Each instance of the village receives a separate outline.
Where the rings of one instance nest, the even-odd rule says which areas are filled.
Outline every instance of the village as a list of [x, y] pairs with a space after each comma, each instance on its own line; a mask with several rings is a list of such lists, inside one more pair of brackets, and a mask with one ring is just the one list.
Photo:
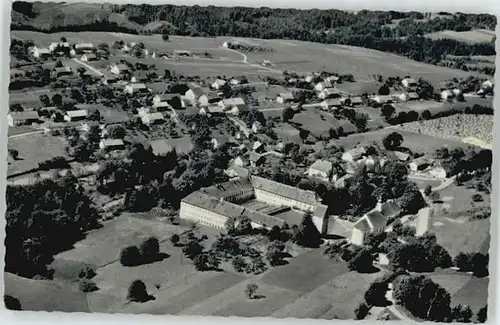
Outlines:
[[[171, 313], [289, 317], [445, 320], [439, 312], [426, 316], [394, 302], [391, 272], [424, 273], [448, 290], [461, 318], [472, 309], [475, 316], [486, 304], [484, 297], [464, 294], [454, 299], [464, 285], [487, 288], [488, 278], [483, 276], [489, 245], [489, 232], [493, 79], [476, 77], [445, 79], [438, 85], [410, 74], [375, 76], [370, 80], [358, 80], [356, 76], [325, 71], [295, 72], [278, 69], [271, 60], [249, 63], [244, 52], [252, 50], [264, 56], [273, 51], [231, 40], [220, 42], [217, 51], [246, 58], [240, 64], [252, 70], [250, 74], [182, 73], [182, 66], [212, 65], [221, 60], [204, 50], [178, 50], [161, 52], [140, 42], [72, 43], [63, 36], [50, 42], [42, 45], [14, 39], [19, 52], [10, 73], [9, 150], [7, 184], [21, 187], [74, 177], [78, 188], [90, 198], [104, 227], [89, 231], [86, 239], [54, 254], [54, 279], [66, 284], [66, 263], [89, 267], [97, 276], [83, 281], [94, 285], [88, 296], [109, 300], [109, 307], [92, 302], [76, 311]], [[159, 277], [123, 270], [123, 246], [138, 242], [153, 235], [160, 250], [167, 248], [169, 265], [186, 256], [194, 266], [179, 265], [168, 271], [168, 289]], [[153, 298], [141, 304], [125, 305], [121, 278], [143, 280]], [[344, 294], [357, 297], [354, 305], [341, 304], [342, 294], [320, 304], [323, 312], [308, 309], [327, 289], [342, 284], [362, 287]], [[206, 289], [209, 296], [187, 303], [181, 284], [189, 278]], [[254, 300], [249, 308], [240, 297], [230, 304], [231, 289], [250, 286], [264, 298]], [[385, 304], [369, 302], [365, 293], [380, 276], [385, 279], [382, 285]], [[434, 267], [420, 270], [417, 261], [402, 261], [410, 254], [419, 255]], [[323, 269], [311, 280], [297, 269], [316, 266]], [[464, 256], [481, 260], [471, 268]], [[221, 274], [205, 272], [219, 269], [231, 274], [223, 279]], [[219, 307], [215, 299], [219, 294], [226, 305]], [[221, 260], [212, 256], [219, 248], [223, 253]], [[160, 260], [148, 265], [157, 268], [166, 263]], [[170, 298], [184, 301], [182, 308]], [[445, 278], [458, 278], [459, 285]], [[102, 249], [103, 257], [92, 257]], [[426, 247], [427, 254], [414, 247]], [[117, 235], [114, 228], [125, 231]]]

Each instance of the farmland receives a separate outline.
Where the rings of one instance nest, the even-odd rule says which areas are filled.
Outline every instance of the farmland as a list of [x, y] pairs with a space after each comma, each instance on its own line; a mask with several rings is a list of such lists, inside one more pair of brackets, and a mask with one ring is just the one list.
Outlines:
[[496, 32], [490, 30], [480, 29], [476, 30], [466, 31], [459, 31], [461, 32], [456, 31], [446, 30], [428, 34], [424, 36], [434, 39], [450, 39], [470, 43], [491, 42]]
[[405, 124], [397, 128], [409, 132], [421, 133], [426, 135], [450, 139], [455, 139], [459, 140], [470, 137], [476, 138], [488, 144], [492, 144], [493, 134], [493, 118], [489, 115], [455, 115], [426, 121], [419, 121]]

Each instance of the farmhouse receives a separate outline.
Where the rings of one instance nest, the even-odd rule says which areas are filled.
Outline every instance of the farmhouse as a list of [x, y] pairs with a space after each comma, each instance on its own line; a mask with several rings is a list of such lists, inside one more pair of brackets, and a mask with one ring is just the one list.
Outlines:
[[77, 53], [89, 53], [94, 51], [95, 49], [92, 43], [81, 43], [80, 44], [76, 44], [75, 43], [74, 48]]
[[237, 97], [239, 98], [235, 98], [223, 99], [223, 100], [219, 102], [219, 107], [220, 106], [225, 110], [223, 111], [229, 112], [232, 114], [237, 115], [241, 112], [245, 110], [246, 110], [246, 105], [244, 101], [241, 97]]
[[391, 103], [394, 102], [394, 97], [391, 95], [379, 95], [372, 97], [371, 100], [379, 104]]
[[365, 148], [363, 147], [356, 147], [347, 151], [342, 154], [342, 160], [346, 161], [347, 162], [355, 162], [359, 160], [366, 152]]
[[337, 108], [342, 106], [341, 100], [340, 99], [330, 98], [332, 99], [327, 99], [322, 102], [321, 101], [320, 107], [324, 110], [326, 111]]
[[219, 136], [213, 136], [211, 140], [212, 145], [214, 149], [216, 149], [220, 147], [229, 142], [229, 138], [227, 136], [221, 135], [217, 135]]
[[432, 160], [425, 156], [423, 156], [413, 160], [409, 165], [411, 171], [415, 172], [424, 170], [429, 167], [432, 163]]
[[351, 97], [345, 97], [340, 99], [342, 105], [347, 106], [352, 106], [350, 107], [361, 105], [363, 104], [363, 101], [361, 97], [359, 96], [355, 96]]
[[102, 139], [99, 144], [100, 149], [108, 151], [117, 150], [123, 150], [125, 147], [123, 140], [119, 139]]
[[325, 88], [318, 94], [318, 98], [323, 99], [335, 98], [339, 98], [340, 96], [340, 92], [335, 88]]
[[281, 103], [280, 104], [292, 102], [294, 101], [294, 96], [292, 92], [283, 92], [285, 93], [280, 93], [277, 97], [277, 103]]
[[87, 110], [76, 110], [72, 111], [67, 111], [64, 116], [64, 120], [68, 122], [78, 121], [83, 120], [87, 117], [88, 113]]
[[211, 85], [212, 89], [218, 90], [222, 88], [227, 82], [225, 80], [221, 79], [216, 79]]
[[51, 51], [47, 48], [39, 48], [35, 46], [31, 48], [30, 48], [29, 52], [33, 57], [42, 59], [46, 59], [50, 57], [51, 55]]
[[419, 99], [419, 95], [415, 92], [406, 92], [401, 94], [396, 98], [400, 101], [404, 101], [417, 100]]
[[213, 105], [209, 106], [200, 108], [199, 113], [199, 114], [203, 115], [212, 114], [223, 114], [224, 112], [223, 108], [217, 105]]
[[203, 89], [202, 88], [198, 86], [192, 85], [189, 90], [187, 90], [183, 97], [193, 105], [197, 103], [199, 99], [204, 93]]
[[112, 84], [116, 84], [118, 82], [118, 78], [114, 76], [110, 75], [105, 75], [101, 76], [101, 82], [106, 85]]
[[331, 162], [324, 160], [317, 160], [311, 165], [307, 171], [307, 175], [310, 177], [316, 177], [322, 180], [327, 181], [328, 181], [332, 172], [333, 168], [333, 166]]
[[52, 71], [52, 75], [55, 79], [56, 78], [67, 75], [72, 75], [73, 72], [71, 68], [67, 66], [63, 67], [54, 68]]
[[52, 42], [49, 46], [48, 48], [50, 52], [54, 52], [57, 48], [68, 48], [71, 46], [66, 42]]
[[130, 70], [128, 66], [124, 64], [115, 64], [110, 67], [110, 72], [116, 75], [121, 75], [130, 74]]
[[440, 95], [442, 100], [446, 101], [447, 100], [452, 99], [454, 96], [453, 92], [451, 90], [447, 89], [446, 89], [442, 91]]
[[404, 78], [401, 83], [402, 83], [403, 87], [408, 88], [414, 88], [418, 86], [418, 82], [413, 78]]
[[251, 151], [249, 154], [249, 160], [250, 166], [255, 167], [261, 166], [261, 165], [265, 163], [265, 156], [262, 155], [256, 152]]
[[81, 56], [80, 60], [84, 62], [96, 61], [98, 59], [96, 55], [92, 53], [86, 53]]
[[244, 158], [244, 157], [240, 155], [241, 156], [236, 157], [232, 162], [232, 165], [235, 166], [244, 167], [248, 165], [249, 164], [249, 160]]
[[170, 106], [170, 100], [171, 102], [174, 98], [178, 98], [180, 101], [180, 98], [178, 94], [166, 93], [162, 94], [158, 94], [154, 96], [153, 101], [153, 106], [154, 106], [158, 107], [166, 104], [166, 105]]
[[39, 116], [37, 112], [35, 111], [25, 111], [21, 112], [12, 112], [8, 113], [7, 119], [8, 121], [8, 125], [12, 127], [23, 125], [28, 125], [30, 124], [39, 122]]
[[320, 92], [324, 90], [325, 89], [329, 88], [333, 88], [334, 86], [330, 80], [326, 80], [321, 82], [320, 82], [315, 85], [314, 90], [317, 90], [315, 91]]
[[131, 95], [140, 93], [144, 93], [148, 92], [148, 89], [144, 83], [131, 83], [126, 86], [124, 91], [129, 94]]
[[130, 80], [131, 83], [141, 83], [146, 82], [150, 80], [148, 73], [144, 71], [137, 71], [135, 72], [134, 72]]
[[393, 202], [389, 201], [383, 204], [379, 202], [376, 207], [354, 223], [351, 236], [351, 243], [357, 245], [363, 245], [365, 241], [368, 234], [374, 234], [384, 232], [387, 222], [391, 219], [397, 216], [402, 212], [399, 206]]
[[198, 98], [198, 103], [202, 106], [207, 106], [217, 104], [221, 99], [221, 97], [215, 92], [208, 92], [210, 93], [200, 95]]
[[141, 118], [142, 123], [149, 126], [151, 125], [160, 124], [164, 122], [164, 117], [161, 113], [157, 112], [156, 113], [152, 113], [144, 114]]
[[265, 152], [265, 146], [262, 142], [258, 141], [255, 141], [252, 146], [252, 151], [259, 153], [261, 153]]

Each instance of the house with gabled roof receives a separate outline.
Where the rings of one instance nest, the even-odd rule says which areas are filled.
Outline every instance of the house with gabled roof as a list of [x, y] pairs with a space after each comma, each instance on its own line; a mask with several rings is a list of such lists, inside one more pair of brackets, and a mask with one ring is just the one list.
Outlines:
[[404, 78], [401, 82], [403, 86], [403, 87], [408, 88], [414, 88], [418, 86], [418, 82], [413, 78]]
[[355, 245], [364, 245], [366, 238], [369, 234], [375, 234], [383, 232], [385, 229], [388, 221], [400, 215], [402, 209], [397, 204], [392, 201], [388, 201], [383, 204], [379, 202], [376, 207], [367, 213], [353, 224], [353, 227], [350, 242]]
[[85, 120], [88, 115], [88, 114], [87, 110], [75, 110], [71, 111], [67, 111], [64, 116], [64, 120], [69, 122], [76, 121]]
[[82, 62], [86, 62], [95, 61], [98, 59], [96, 55], [92, 53], [86, 53], [82, 55], [80, 59]]
[[340, 99], [342, 105], [344, 106], [348, 106], [352, 107], [362, 105], [363, 103], [363, 101], [361, 97], [359, 96], [354, 96], [350, 97], [345, 97]]
[[77, 53], [79, 52], [82, 53], [89, 53], [94, 51], [95, 49], [93, 44], [91, 43], [80, 43], [74, 45], [74, 48]]
[[425, 156], [421, 156], [421, 157], [415, 159], [409, 163], [409, 167], [411, 171], [415, 172], [419, 171], [422, 171], [426, 169], [430, 166], [431, 166], [433, 161], [429, 157]]
[[53, 77], [56, 78], [67, 75], [72, 75], [73, 73], [72, 69], [70, 67], [66, 66], [62, 67], [58, 67], [53, 69], [52, 72], [51, 71]]
[[51, 55], [51, 50], [50, 52], [49, 48], [40, 48], [36, 46], [34, 46], [29, 49], [29, 52], [33, 57], [42, 59], [46, 59], [50, 57]]
[[199, 104], [202, 106], [209, 106], [216, 105], [222, 99], [221, 96], [218, 95], [217, 92], [211, 91], [210, 92], [201, 94], [197, 99]]
[[364, 154], [366, 154], [366, 151], [364, 147], [356, 147], [347, 151], [342, 154], [342, 160], [352, 163], [355, 162], [363, 157]]
[[100, 149], [103, 150], [109, 151], [116, 150], [121, 150], [125, 149], [125, 145], [122, 139], [102, 139], [99, 144]]
[[188, 101], [193, 105], [195, 105], [198, 101], [201, 96], [205, 94], [204, 90], [200, 87], [195, 85], [192, 85], [186, 92], [183, 97], [184, 97], [184, 99]]
[[143, 93], [147, 93], [148, 91], [148, 89], [144, 83], [131, 83], [127, 85], [124, 90], [125, 92], [131, 95]]
[[339, 98], [341, 95], [338, 89], [334, 88], [325, 88], [319, 92], [318, 97], [318, 98], [323, 99], [335, 98]]
[[333, 88], [334, 86], [334, 84], [329, 80], [324, 80], [324, 81], [317, 83], [314, 88], [315, 91], [320, 92], [324, 90], [325, 89], [329, 88]]
[[134, 71], [130, 79], [130, 82], [135, 83], [143, 83], [149, 81], [150, 79], [149, 75], [147, 71]]
[[226, 86], [227, 81], [223, 79], [217, 79], [211, 84], [211, 88], [217, 90], [221, 89], [225, 84]]
[[21, 112], [12, 112], [8, 113], [7, 119], [8, 121], [8, 125], [12, 127], [23, 125], [28, 125], [30, 124], [39, 122], [39, 116], [37, 111], [23, 111]]
[[165, 119], [162, 113], [158, 112], [154, 112], [152, 113], [148, 113], [143, 115], [141, 118], [142, 123], [149, 126], [152, 125], [164, 123]]
[[110, 67], [109, 71], [113, 74], [117, 75], [121, 75], [130, 74], [130, 68], [125, 64], [115, 64]]
[[338, 98], [332, 98], [324, 100], [320, 104], [320, 106], [322, 110], [326, 111], [338, 108], [342, 106], [342, 103], [340, 99]]
[[276, 101], [281, 104], [294, 102], [295, 98], [292, 92], [283, 92], [278, 95]]
[[225, 111], [234, 115], [237, 115], [247, 109], [245, 102], [242, 97], [236, 97], [238, 98], [234, 98], [224, 99], [218, 103], [224, 110]]
[[329, 161], [319, 159], [314, 162], [308, 169], [306, 173], [310, 177], [315, 177], [320, 179], [324, 181], [328, 181], [329, 180], [333, 170], [333, 166], [331, 162]]
[[261, 166], [265, 161], [266, 160], [265, 156], [253, 151], [252, 150], [249, 154], [249, 160], [250, 166], [255, 167]]

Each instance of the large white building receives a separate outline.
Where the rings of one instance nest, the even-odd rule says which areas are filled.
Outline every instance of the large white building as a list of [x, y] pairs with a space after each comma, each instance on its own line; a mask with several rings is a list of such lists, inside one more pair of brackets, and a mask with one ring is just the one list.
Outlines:
[[[202, 189], [191, 194], [184, 198], [181, 203], [180, 218], [202, 223], [222, 230], [227, 219], [233, 216], [246, 215], [252, 222], [252, 227], [263, 227], [270, 228], [275, 225], [283, 226], [285, 222], [291, 224], [292, 220], [286, 220], [286, 217], [280, 218], [277, 214], [291, 210], [302, 213], [307, 211], [313, 214], [312, 220], [320, 232], [326, 232], [328, 220], [326, 215], [327, 207], [321, 203], [315, 192], [304, 190], [252, 175], [250, 178], [231, 181]], [[250, 201], [258, 201], [261, 208], [257, 211], [248, 206], [240, 205]], [[264, 210], [262, 207], [262, 203], [268, 206]]]

